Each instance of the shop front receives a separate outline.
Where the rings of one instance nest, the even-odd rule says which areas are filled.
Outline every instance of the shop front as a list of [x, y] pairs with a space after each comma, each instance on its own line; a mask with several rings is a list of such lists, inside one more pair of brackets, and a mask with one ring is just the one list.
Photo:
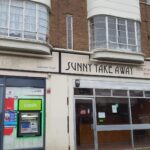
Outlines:
[[45, 79], [43, 78], [34, 78], [16, 77], [12, 77], [4, 76], [0, 78], [1, 83], [0, 90], [0, 101], [1, 99], [0, 112], [1, 117], [0, 124], [0, 148], [5, 150], [6, 149], [38, 149], [36, 148], [44, 149], [45, 125]]
[[62, 65], [61, 66], [61, 73], [62, 73], [68, 76], [70, 82], [69, 91], [73, 88], [72, 94], [73, 98], [70, 96], [69, 100], [73, 99], [73, 106], [70, 106], [69, 110], [73, 112], [70, 116], [73, 115], [73, 119], [74, 125], [70, 122], [70, 128], [74, 130], [74, 138], [72, 135], [72, 139], [74, 139], [74, 149], [81, 150], [89, 149], [94, 150], [109, 150], [142, 149], [149, 149], [150, 147], [149, 140], [150, 142], [150, 78], [149, 80], [150, 74], [149, 61], [145, 61], [143, 64], [116, 62], [112, 62], [98, 61], [90, 59], [88, 55], [82, 54], [76, 54], [62, 53], [61, 56]]
[[[80, 80], [81, 84], [79, 88], [74, 88], [75, 113], [76, 127], [76, 141], [78, 150], [87, 149], [113, 150], [138, 149], [143, 149], [150, 148], [149, 139], [150, 141], [150, 88], [149, 84], [145, 83], [131, 83], [115, 82], [93, 81], [90, 87], [89, 83], [90, 81]], [[82, 88], [82, 83], [84, 85]]]
[[58, 68], [58, 63], [57, 54], [53, 52], [53, 56], [56, 56], [55, 60], [50, 57], [43, 58], [34, 56], [35, 57], [30, 57], [22, 55], [9, 55], [1, 54], [0, 59], [0, 150], [17, 149], [21, 150], [22, 149], [45, 149], [45, 129], [46, 123], [45, 119], [46, 107], [46, 83], [49, 77], [48, 72], [57, 72]]

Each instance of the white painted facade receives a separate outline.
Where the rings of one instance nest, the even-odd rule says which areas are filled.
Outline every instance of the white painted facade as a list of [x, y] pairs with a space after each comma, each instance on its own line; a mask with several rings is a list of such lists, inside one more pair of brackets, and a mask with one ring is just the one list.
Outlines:
[[51, 7], [51, 1], [49, 0], [29, 0], [32, 1], [37, 2], [45, 5], [49, 7], [50, 9]]
[[46, 150], [66, 150], [68, 149], [69, 141], [69, 135], [67, 132], [67, 118], [68, 114], [67, 97], [67, 89], [68, 91], [67, 82], [67, 76], [55, 75], [51, 75], [47, 81], [47, 89], [49, 88], [51, 89], [51, 93], [46, 95], [46, 137]]
[[127, 0], [123, 1], [119, 0], [87, 0], [87, 4], [88, 18], [89, 18], [96, 15], [109, 15], [118, 17], [131, 19], [134, 20], [140, 21], [140, 15], [139, 0]]
[[[45, 132], [46, 130], [45, 145], [45, 150], [66, 150], [70, 146], [70, 150], [76, 150], [76, 146], [75, 113], [75, 97], [73, 92], [75, 85], [75, 80], [78, 79], [80, 80], [80, 87], [85, 88], [112, 88], [112, 84], [114, 89], [129, 89], [146, 90], [150, 90], [150, 83], [149, 76], [150, 72], [149, 65], [149, 61], [139, 67], [138, 67], [137, 63], [133, 68], [133, 74], [126, 74], [122, 75], [103, 73], [104, 74], [94, 72], [94, 66], [91, 66], [92, 73], [84, 71], [77, 71], [70, 69], [67, 71], [68, 65], [67, 61], [73, 61], [79, 63], [96, 64], [89, 59], [88, 55], [67, 54], [61, 53], [63, 63], [62, 64], [61, 72], [66, 74], [58, 74], [59, 68], [58, 64], [59, 61], [58, 56], [58, 52], [53, 52], [52, 58], [33, 58], [13, 56], [14, 57], [4, 55], [1, 57], [0, 68], [7, 68], [7, 70], [1, 70], [0, 75], [7, 76], [7, 75], [25, 77], [41, 77], [46, 79], [46, 119], [46, 125]], [[115, 66], [120, 64], [112, 64], [111, 72], [113, 72]], [[130, 64], [121, 64], [126, 66], [130, 66]], [[68, 124], [67, 117], [69, 117], [69, 125]], [[66, 103], [68, 98], [69, 104]], [[42, 67], [40, 71], [39, 65]], [[21, 72], [21, 67], [24, 68]], [[68, 126], [70, 131], [68, 133]], [[41, 59], [43, 63], [40, 63]], [[100, 61], [98, 65], [101, 65]]]
[[[111, 77], [110, 78], [102, 77], [96, 77], [80, 76], [58, 75], [51, 74], [51, 75], [47, 80], [47, 88], [51, 88], [51, 93], [47, 95], [46, 100], [47, 98], [46, 105], [46, 150], [54, 149], [55, 150], [67, 150], [69, 145], [71, 150], [76, 150], [76, 139], [75, 106], [75, 101], [78, 97], [74, 96], [73, 90], [75, 86], [75, 80], [78, 79], [80, 80], [80, 87], [83, 88], [100, 88], [111, 89], [109, 88], [118, 89], [126, 89], [146, 90], [150, 90], [150, 82], [149, 80], [139, 79], [129, 79], [121, 78], [119, 79]], [[67, 133], [67, 116], [69, 116], [69, 133]], [[67, 107], [67, 97], [69, 100], [69, 104]], [[82, 96], [79, 98], [88, 98], [83, 96]]]

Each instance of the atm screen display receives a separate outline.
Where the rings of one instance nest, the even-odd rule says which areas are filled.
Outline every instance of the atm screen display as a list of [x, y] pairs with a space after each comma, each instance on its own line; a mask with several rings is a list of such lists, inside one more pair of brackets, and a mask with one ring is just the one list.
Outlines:
[[18, 136], [25, 136], [29, 135], [30, 137], [30, 135], [35, 136], [40, 136], [41, 134], [41, 116], [39, 112], [20, 112], [19, 115], [19, 125], [18, 132]]
[[30, 122], [21, 122], [21, 133], [28, 133], [30, 128]]

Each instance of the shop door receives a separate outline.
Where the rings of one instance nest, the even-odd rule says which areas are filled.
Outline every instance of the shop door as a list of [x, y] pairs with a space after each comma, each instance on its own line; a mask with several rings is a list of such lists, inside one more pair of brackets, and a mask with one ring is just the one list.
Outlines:
[[76, 136], [77, 150], [85, 150], [89, 149], [90, 150], [94, 150], [94, 132], [93, 128], [94, 130], [93, 117], [93, 109], [92, 100], [86, 100], [78, 99], [75, 101], [76, 117]]
[[3, 94], [3, 86], [0, 85], [0, 150], [4, 149], [3, 148], [3, 97], [4, 99]]

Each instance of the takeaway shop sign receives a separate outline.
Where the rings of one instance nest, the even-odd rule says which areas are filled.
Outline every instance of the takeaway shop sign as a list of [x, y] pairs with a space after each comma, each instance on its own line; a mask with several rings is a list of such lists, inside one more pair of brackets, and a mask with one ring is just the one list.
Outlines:
[[115, 75], [132, 76], [133, 74], [133, 69], [134, 67], [130, 65], [122, 65], [106, 64], [95, 64], [85, 63], [73, 62], [70, 61], [69, 63], [68, 61], [65, 69], [65, 72], [79, 74], [100, 75]]

